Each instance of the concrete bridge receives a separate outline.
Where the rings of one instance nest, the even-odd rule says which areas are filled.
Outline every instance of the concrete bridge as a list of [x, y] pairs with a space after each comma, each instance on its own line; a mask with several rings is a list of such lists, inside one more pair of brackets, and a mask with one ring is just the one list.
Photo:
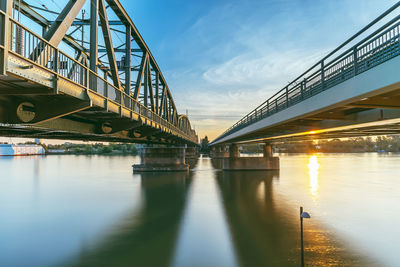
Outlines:
[[[96, 141], [129, 142], [151, 144], [159, 144], [177, 147], [196, 147], [198, 143], [197, 134], [192, 128], [188, 117], [177, 110], [169, 87], [154, 57], [131, 19], [118, 0], [68, 0], [60, 13], [43, 6], [35, 6], [24, 1], [0, 0], [0, 136]], [[90, 10], [90, 14], [85, 16], [84, 8]], [[182, 149], [178, 149], [178, 154], [182, 156]], [[48, 18], [55, 15], [56, 20]]]
[[[238, 158], [237, 144], [251, 142], [266, 143], [268, 148], [274, 142], [289, 140], [293, 141], [302, 140], [392, 134], [400, 134], [400, 56], [400, 17], [398, 9], [400, 2], [396, 4], [362, 29], [286, 86], [249, 113], [222, 134], [211, 143], [215, 157], [227, 157], [235, 160], [234, 167], [228, 159], [224, 161], [224, 168], [229, 169], [272, 169], [279, 168], [279, 163], [271, 157], [271, 153], [266, 153], [261, 165], [253, 158]], [[394, 19], [388, 19], [389, 14], [393, 15]], [[366, 31], [373, 32], [366, 35]]]

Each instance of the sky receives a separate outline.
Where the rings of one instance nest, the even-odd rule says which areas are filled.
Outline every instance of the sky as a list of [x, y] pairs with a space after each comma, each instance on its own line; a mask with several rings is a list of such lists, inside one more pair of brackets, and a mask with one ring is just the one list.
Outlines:
[[171, 1], [159, 0], [154, 1], [120, 0], [146, 42], [160, 67], [172, 93], [179, 112], [184, 114], [187, 109], [192, 124], [201, 139], [206, 135], [212, 140], [237, 121], [316, 62], [390, 7], [397, 1], [389, 0], [253, 0], [239, 1], [235, 0], [193, 1], [175, 0]]

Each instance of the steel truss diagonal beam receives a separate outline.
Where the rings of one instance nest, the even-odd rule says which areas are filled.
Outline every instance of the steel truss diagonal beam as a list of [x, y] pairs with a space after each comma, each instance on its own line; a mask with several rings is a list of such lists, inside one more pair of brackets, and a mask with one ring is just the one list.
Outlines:
[[[19, 9], [22, 14], [23, 14], [33, 21], [39, 24], [43, 29], [44, 35], [46, 31], [52, 24], [52, 23], [31, 8], [28, 4], [23, 1], [16, 1], [14, 2], [15, 8]], [[63, 41], [73, 48], [78, 51], [82, 51], [84, 50], [82, 46], [75, 41], [70, 35], [66, 34], [67, 35], [63, 36]]]
[[95, 72], [96, 72], [97, 68], [98, 52], [98, 13], [99, 0], [90, 0], [91, 2], [90, 15], [90, 52], [89, 50], [90, 56], [90, 69]]
[[166, 92], [167, 88], [166, 85], [163, 84], [163, 88], [161, 96], [160, 106], [159, 108], [159, 112], [158, 114], [164, 118], [165, 118], [165, 108], [166, 96]]
[[155, 98], [156, 103], [155, 110], [156, 113], [159, 113], [159, 76], [157, 72], [156, 73], [156, 85], [155, 83], [156, 88], [155, 92], [156, 100]]
[[126, 41], [125, 46], [125, 93], [129, 95], [131, 94], [131, 55], [132, 51], [131, 46], [131, 29], [129, 25], [125, 27], [127, 28], [126, 29], [125, 38], [126, 36], [125, 43]]
[[[86, 0], [70, 0], [66, 6], [61, 12], [53, 24], [49, 27], [48, 31], [44, 34], [44, 39], [49, 42], [49, 44], [57, 48], [64, 37], [78, 13], [82, 8]], [[47, 46], [43, 43], [39, 43], [37, 47], [30, 57], [34, 61], [38, 61], [46, 64], [52, 55], [52, 54], [45, 51]]]
[[143, 76], [145, 67], [147, 64], [148, 58], [148, 54], [146, 53], [144, 53], [142, 57], [142, 58], [139, 71], [138, 74], [133, 96], [135, 100], [138, 100], [139, 98], [140, 91], [142, 84]]
[[148, 89], [150, 100], [151, 109], [154, 113], [155, 111], [155, 106], [154, 99], [153, 86], [152, 82], [151, 69], [149, 61], [147, 64], [147, 74], [148, 84], [147, 82], [148, 88], [146, 89]]
[[[68, 73], [67, 78], [71, 79], [74, 74], [75, 70], [76, 72], [77, 66], [78, 64], [75, 62], [73, 62], [73, 64], [69, 72]], [[82, 52], [80, 51], [77, 55], [75, 59], [77, 60], [75, 61], [82, 62], [83, 58], [84, 58]], [[82, 74], [83, 76], [83, 73]]]
[[109, 64], [110, 65], [111, 77], [115, 86], [121, 89], [120, 81], [118, 71], [112, 40], [111, 34], [110, 30], [107, 16], [105, 3], [104, 0], [99, 0], [99, 12], [102, 30], [108, 58]]
[[54, 22], [50, 27], [44, 36], [44, 39], [48, 41], [52, 45], [57, 47], [72, 24], [76, 17], [78, 13], [82, 8], [86, 0], [70, 0], [66, 6], [62, 11]]

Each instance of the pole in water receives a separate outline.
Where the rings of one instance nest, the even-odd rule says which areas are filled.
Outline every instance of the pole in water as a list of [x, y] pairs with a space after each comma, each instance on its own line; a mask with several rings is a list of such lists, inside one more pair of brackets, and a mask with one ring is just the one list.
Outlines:
[[301, 241], [301, 266], [304, 267], [304, 253], [303, 236], [303, 218], [311, 218], [311, 217], [308, 212], [303, 212], [303, 207], [300, 207], [300, 219]]
[[304, 254], [303, 237], [303, 217], [302, 219], [301, 215], [303, 211], [303, 207], [300, 207], [300, 220], [301, 236], [301, 266], [304, 267]]

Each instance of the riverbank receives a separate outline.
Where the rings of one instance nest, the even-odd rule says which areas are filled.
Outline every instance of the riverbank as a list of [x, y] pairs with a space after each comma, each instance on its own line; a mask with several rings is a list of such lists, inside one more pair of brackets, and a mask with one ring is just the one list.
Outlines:
[[57, 154], [74, 155], [137, 155], [138, 153], [137, 149], [135, 144], [104, 144], [100, 143], [92, 144], [80, 144], [66, 143], [61, 145], [48, 145], [46, 148], [46, 154], [51, 155]]
[[[400, 152], [400, 136], [396, 135], [391, 136], [383, 136], [360, 138], [362, 137], [354, 138], [321, 140], [315, 140], [299, 142], [288, 142], [274, 143], [273, 145], [275, 153], [355, 153], [376, 152], [380, 153], [389, 152]], [[263, 144], [246, 144], [240, 146], [241, 153], [262, 153], [262, 149]]]

